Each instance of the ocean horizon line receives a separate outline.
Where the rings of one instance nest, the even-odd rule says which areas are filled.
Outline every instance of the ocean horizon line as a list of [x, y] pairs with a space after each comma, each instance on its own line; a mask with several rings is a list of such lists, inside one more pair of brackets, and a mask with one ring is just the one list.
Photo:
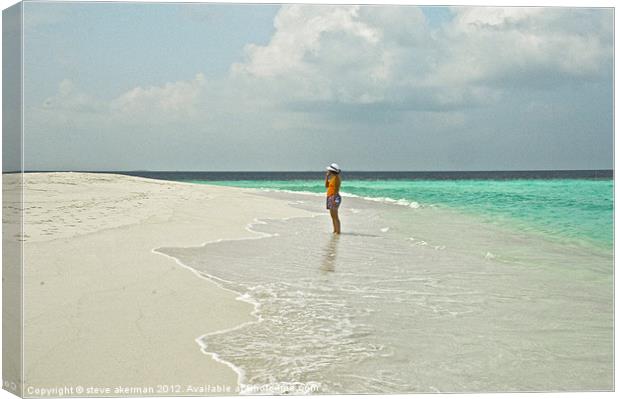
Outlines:
[[[417, 181], [484, 180], [492, 181], [511, 180], [561, 180], [580, 179], [595, 180], [600, 179], [607, 180], [615, 178], [613, 169], [604, 169], [576, 170], [562, 169], [564, 170], [514, 170], [492, 171], [477, 170], [471, 171], [343, 171], [343, 176], [350, 181], [378, 181], [382, 180]], [[204, 182], [211, 181], [309, 181], [320, 179], [325, 170], [301, 171], [164, 171], [136, 170], [103, 170], [93, 171], [75, 170], [71, 171], [35, 170], [30, 170], [23, 173], [72, 173], [115, 174], [163, 180]]]
[[[31, 169], [33, 170], [15, 171], [3, 171], [3, 173], [60, 173], [64, 172], [83, 173], [183, 173], [312, 173], [323, 172], [323, 169], [307, 170], [153, 170], [149, 169], [105, 170], [82, 170], [60, 169]], [[546, 172], [613, 172], [614, 169], [605, 168], [601, 169], [596, 168], [594, 169], [490, 169], [468, 170], [345, 170], [344, 173], [489, 173]]]

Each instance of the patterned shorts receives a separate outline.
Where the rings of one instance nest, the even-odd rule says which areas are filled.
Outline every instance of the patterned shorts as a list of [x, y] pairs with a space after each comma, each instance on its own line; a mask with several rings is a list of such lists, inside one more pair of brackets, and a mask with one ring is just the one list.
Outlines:
[[341, 196], [337, 194], [336, 195], [328, 196], [326, 199], [326, 209], [338, 209], [339, 206], [341, 202]]

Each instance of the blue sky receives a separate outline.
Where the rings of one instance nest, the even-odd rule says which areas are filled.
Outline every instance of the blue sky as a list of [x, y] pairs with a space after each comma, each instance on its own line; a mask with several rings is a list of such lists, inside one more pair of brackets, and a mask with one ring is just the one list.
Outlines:
[[612, 167], [612, 107], [613, 15], [611, 9], [529, 8], [374, 6], [305, 6], [206, 4], [56, 3], [25, 2], [25, 163], [27, 169], [91, 170], [313, 170], [336, 160], [349, 170], [590, 169]]
[[35, 3], [25, 4], [26, 25], [25, 46], [26, 78], [33, 79], [27, 96], [37, 101], [54, 94], [60, 81], [68, 77], [85, 90], [97, 92], [104, 96], [111, 96], [136, 85], [156, 85], [202, 72], [207, 78], [225, 75], [230, 65], [241, 58], [244, 44], [252, 42], [267, 43], [273, 30], [272, 21], [279, 7], [267, 4], [253, 7], [250, 13], [243, 5], [210, 4], [136, 3]]

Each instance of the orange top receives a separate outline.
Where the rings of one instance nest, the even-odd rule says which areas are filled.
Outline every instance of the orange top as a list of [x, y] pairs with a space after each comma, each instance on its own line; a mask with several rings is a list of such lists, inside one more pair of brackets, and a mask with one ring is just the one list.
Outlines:
[[327, 196], [331, 196], [339, 193], [340, 181], [340, 177], [337, 175], [333, 175], [329, 178], [326, 178], [326, 180], [325, 185], [327, 189], [327, 193], [326, 194]]

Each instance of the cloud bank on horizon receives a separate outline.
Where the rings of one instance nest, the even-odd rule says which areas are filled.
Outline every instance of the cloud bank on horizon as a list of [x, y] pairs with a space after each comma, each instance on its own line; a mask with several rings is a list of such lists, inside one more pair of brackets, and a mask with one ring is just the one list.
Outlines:
[[[612, 9], [450, 7], [449, 17], [437, 24], [418, 6], [352, 6], [282, 5], [274, 16], [271, 36], [266, 43], [247, 43], [224, 75], [207, 76], [201, 71], [159, 84], [129, 86], [108, 98], [79, 87], [70, 74], [57, 83], [57, 91], [26, 107], [26, 169], [277, 170], [311, 170], [336, 160], [350, 170], [423, 170], [578, 169], [611, 168], [613, 155], [612, 67], [613, 63], [613, 14]], [[96, 80], [98, 71], [88, 71]]]

